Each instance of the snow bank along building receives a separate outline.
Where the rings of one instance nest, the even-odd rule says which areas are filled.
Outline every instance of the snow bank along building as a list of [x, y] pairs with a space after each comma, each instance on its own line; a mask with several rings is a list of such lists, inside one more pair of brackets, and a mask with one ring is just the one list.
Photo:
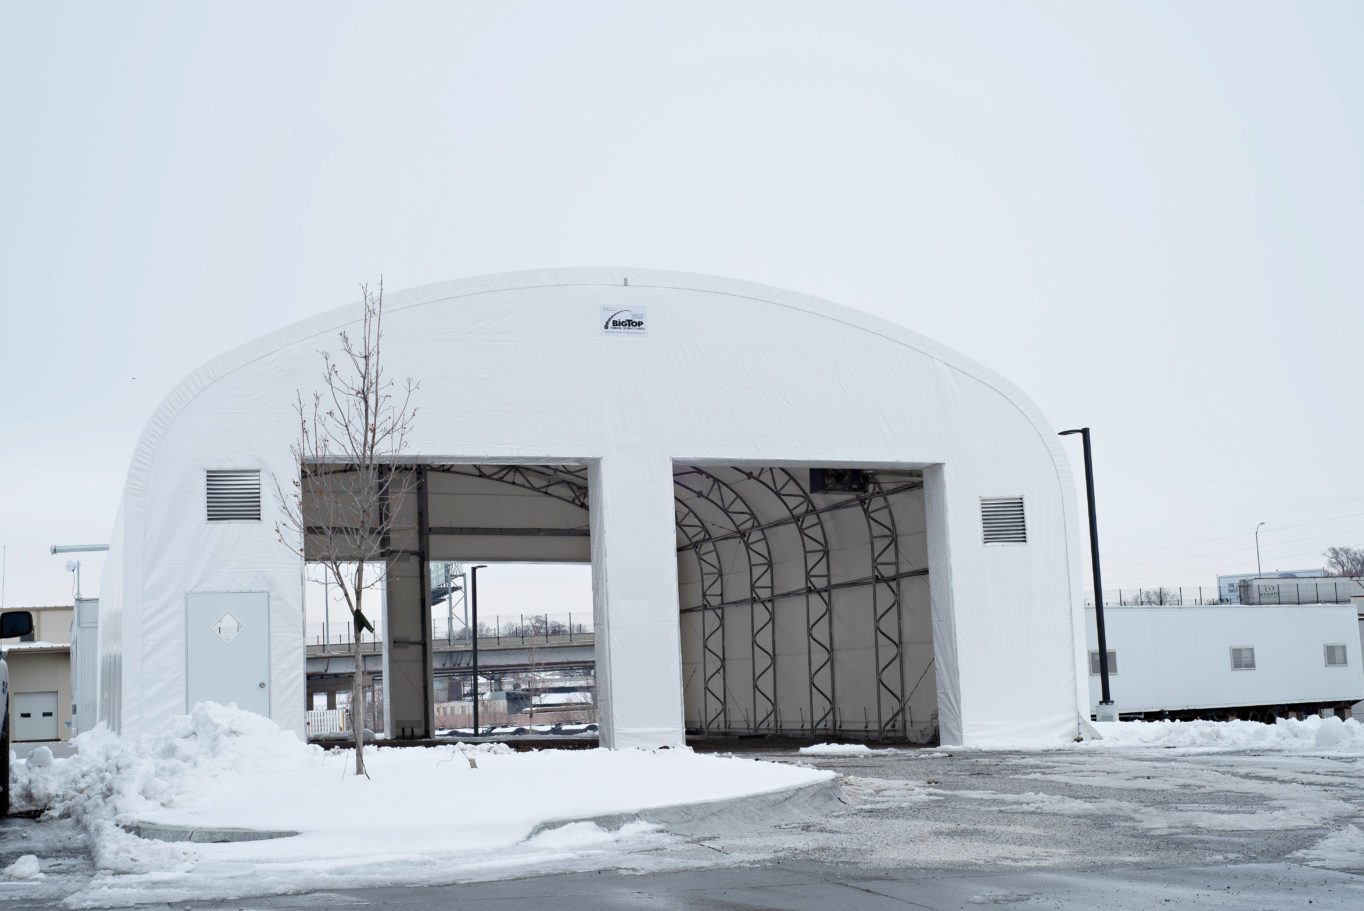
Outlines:
[[[416, 738], [433, 732], [430, 561], [555, 561], [592, 563], [601, 739], [613, 747], [680, 745], [685, 731], [887, 738], [967, 744], [1002, 738], [1069, 739], [1090, 710], [1072, 478], [1053, 429], [1020, 392], [996, 374], [900, 326], [804, 295], [720, 278], [640, 270], [583, 269], [486, 276], [387, 295], [383, 357], [388, 377], [419, 379], [417, 432], [399, 469], [415, 475], [388, 558], [384, 691], [389, 735]], [[321, 350], [360, 318], [358, 304], [323, 313], [222, 355], [184, 380], [157, 410], [136, 448], [112, 538], [100, 603], [100, 716], [119, 730], [139, 734], [204, 699], [238, 703], [302, 733], [305, 707], [304, 565], [275, 538], [275, 480], [296, 476], [294, 394], [318, 388]]]

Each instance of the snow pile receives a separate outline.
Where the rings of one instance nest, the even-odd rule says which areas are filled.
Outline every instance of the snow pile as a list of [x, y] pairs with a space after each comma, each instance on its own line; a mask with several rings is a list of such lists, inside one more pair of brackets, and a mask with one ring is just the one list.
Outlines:
[[1364, 753], [1364, 725], [1354, 719], [1308, 717], [1301, 721], [1282, 719], [1271, 725], [1248, 721], [1154, 721], [1102, 722], [1095, 725], [1104, 739], [1087, 742], [1087, 746], [1110, 748], [1128, 748], [1132, 747], [1250, 749], [1326, 752]]
[[[689, 750], [633, 751], [583, 750], [516, 753], [503, 744], [451, 745], [426, 748], [371, 748], [365, 752], [371, 778], [355, 777], [350, 750], [327, 751], [305, 744], [264, 717], [208, 703], [139, 741], [123, 740], [100, 727], [75, 739], [76, 754], [41, 767], [15, 765], [16, 803], [80, 820], [92, 837], [96, 864], [104, 871], [83, 899], [94, 905], [146, 899], [149, 889], [160, 902], [207, 896], [236, 897], [306, 889], [407, 882], [452, 882], [506, 868], [579, 863], [593, 852], [658, 838], [652, 827], [637, 823], [609, 833], [590, 823], [552, 827], [557, 823], [638, 812], [652, 808], [782, 791], [830, 780], [832, 772], [738, 758], [696, 755]], [[124, 830], [138, 823], [189, 828], [242, 828], [299, 834], [275, 839], [217, 844], [145, 841]], [[476, 752], [476, 769], [466, 758]]]
[[1325, 837], [1311, 847], [1297, 852], [1293, 856], [1301, 858], [1311, 865], [1341, 870], [1364, 870], [1364, 832], [1354, 825], [1350, 824]]
[[879, 752], [894, 752], [888, 749], [874, 750], [865, 744], [843, 743], [821, 743], [800, 748], [798, 753], [809, 755], [840, 756], [863, 755]]
[[1274, 724], [1246, 721], [1144, 721], [1090, 722], [1102, 738], [1079, 741], [1048, 742], [1002, 739], [979, 742], [970, 746], [943, 747], [940, 752], [1004, 751], [1031, 752], [1078, 749], [1113, 749], [1256, 750], [1364, 754], [1364, 724], [1355, 719], [1323, 718], [1310, 716], [1302, 720], [1280, 719]]
[[20, 857], [2, 871], [2, 875], [9, 880], [32, 880], [41, 878], [45, 875], [41, 872], [39, 860], [35, 855], [29, 854]]

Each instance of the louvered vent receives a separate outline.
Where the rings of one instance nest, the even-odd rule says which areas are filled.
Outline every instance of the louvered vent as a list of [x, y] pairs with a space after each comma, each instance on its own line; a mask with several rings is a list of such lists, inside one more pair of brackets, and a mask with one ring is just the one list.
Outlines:
[[[1090, 650], [1089, 655], [1091, 676], [1100, 676], [1102, 671], [1099, 659], [1099, 652], [1096, 650]], [[1110, 675], [1117, 675], [1117, 659], [1115, 650], [1108, 650], [1107, 654], [1108, 658], [1108, 670]]]
[[261, 483], [259, 470], [207, 470], [207, 521], [238, 521], [261, 520]]
[[1024, 544], [1027, 540], [1023, 497], [982, 497], [981, 505], [984, 544]]

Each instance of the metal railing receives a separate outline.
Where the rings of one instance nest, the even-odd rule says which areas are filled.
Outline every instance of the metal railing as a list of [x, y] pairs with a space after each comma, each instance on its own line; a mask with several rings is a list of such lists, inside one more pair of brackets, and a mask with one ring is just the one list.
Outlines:
[[[591, 614], [569, 612], [560, 614], [549, 613], [505, 615], [493, 614], [491, 618], [481, 618], [477, 636], [479, 646], [494, 645], [520, 645], [524, 646], [564, 644], [590, 640], [594, 632]], [[327, 646], [326, 650], [348, 651], [353, 645], [353, 625], [332, 623], [329, 638], [322, 623], [309, 623], [306, 629], [307, 644], [311, 646]], [[438, 647], [443, 643], [455, 647], [472, 644], [473, 630], [457, 618], [451, 627], [444, 616], [432, 620], [432, 642]], [[383, 637], [381, 628], [377, 634], [361, 630], [361, 643], [365, 649], [381, 647]]]

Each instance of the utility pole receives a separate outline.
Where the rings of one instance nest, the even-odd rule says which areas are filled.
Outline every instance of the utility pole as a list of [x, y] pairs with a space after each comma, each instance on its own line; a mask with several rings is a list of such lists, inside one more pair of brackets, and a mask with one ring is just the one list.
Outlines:
[[1063, 431], [1059, 435], [1081, 434], [1082, 438], [1086, 480], [1092, 572], [1095, 595], [1096, 627], [1101, 685], [1101, 709], [1114, 705], [1111, 696], [1102, 586], [1099, 544], [1097, 525], [1090, 428], [1086, 427]]
[[471, 581], [470, 594], [473, 625], [472, 644], [473, 690], [473, 720], [474, 736], [478, 737], [480, 733], [479, 716], [480, 687], [479, 680], [478, 651], [478, 605], [477, 584], [478, 570], [487, 567], [480, 564], [472, 567], [470, 571]]
[[324, 655], [330, 646], [330, 625], [329, 621], [330, 615], [329, 577], [324, 576]]
[[1257, 577], [1262, 576], [1262, 571], [1259, 538], [1259, 529], [1267, 523], [1262, 521], [1256, 526], [1255, 533], [1255, 541], [1257, 565]]

